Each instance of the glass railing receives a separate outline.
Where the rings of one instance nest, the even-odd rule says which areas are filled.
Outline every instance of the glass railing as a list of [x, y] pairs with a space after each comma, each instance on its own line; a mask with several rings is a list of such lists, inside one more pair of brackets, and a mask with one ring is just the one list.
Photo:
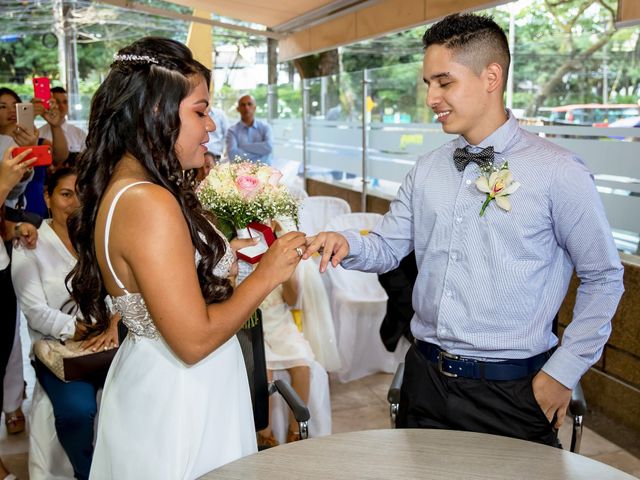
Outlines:
[[[392, 199], [404, 178], [420, 156], [455, 137], [443, 132], [440, 125], [433, 122], [433, 114], [425, 105], [426, 90], [423, 84], [420, 64], [407, 64], [355, 73], [344, 74], [306, 80], [297, 90], [297, 98], [291, 86], [278, 86], [278, 118], [273, 119], [276, 164], [290, 177], [297, 175], [360, 192], [362, 196], [371, 195]], [[629, 253], [638, 253], [640, 232], [640, 148], [640, 128], [626, 128], [538, 125], [524, 127], [574, 152], [581, 157], [593, 174], [619, 249]], [[286, 100], [280, 92], [286, 92]]]

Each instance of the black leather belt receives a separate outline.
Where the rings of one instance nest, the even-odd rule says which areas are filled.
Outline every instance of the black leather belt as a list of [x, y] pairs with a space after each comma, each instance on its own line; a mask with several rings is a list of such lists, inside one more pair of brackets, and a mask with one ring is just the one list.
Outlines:
[[469, 357], [464, 357], [448, 353], [436, 345], [416, 339], [416, 346], [425, 358], [438, 366], [438, 370], [444, 375], [450, 377], [460, 377], [474, 379], [484, 379], [494, 381], [504, 381], [521, 379], [540, 370], [549, 358], [552, 352], [547, 351], [530, 358], [504, 360], [493, 362], [480, 361]]

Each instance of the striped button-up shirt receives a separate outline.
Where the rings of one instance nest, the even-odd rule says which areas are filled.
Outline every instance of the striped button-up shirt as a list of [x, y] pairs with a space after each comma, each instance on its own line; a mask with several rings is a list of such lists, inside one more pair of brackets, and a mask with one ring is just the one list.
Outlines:
[[345, 268], [384, 273], [394, 268], [414, 248], [419, 271], [413, 293], [414, 316], [411, 326], [415, 338], [433, 343], [454, 354], [487, 359], [528, 358], [554, 347], [559, 341], [551, 332], [553, 320], [566, 294], [574, 267], [581, 282], [571, 324], [565, 330], [562, 344], [543, 367], [544, 371], [569, 388], [573, 388], [588, 368], [598, 360], [611, 330], [611, 320], [623, 291], [623, 270], [592, 175], [574, 154], [520, 128], [512, 114], [508, 121], [471, 150], [494, 146], [496, 167], [507, 161], [514, 179], [522, 185], [509, 198], [512, 209], [506, 212], [492, 200], [482, 217], [478, 214], [486, 197], [474, 184], [480, 173], [476, 163], [470, 163], [462, 173], [455, 168], [453, 154], [456, 148], [470, 146], [461, 136], [420, 158], [405, 179], [382, 222], [367, 236], [345, 231], [351, 254], [341, 263]]

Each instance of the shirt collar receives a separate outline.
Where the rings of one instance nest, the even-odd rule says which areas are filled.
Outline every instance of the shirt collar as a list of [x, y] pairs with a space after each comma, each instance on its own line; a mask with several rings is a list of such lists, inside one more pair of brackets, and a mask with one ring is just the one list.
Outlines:
[[508, 117], [507, 121], [500, 126], [492, 133], [477, 145], [471, 145], [461, 134], [456, 140], [456, 147], [463, 148], [470, 146], [483, 149], [489, 146], [493, 146], [496, 153], [501, 153], [505, 151], [511, 142], [519, 128], [518, 122], [511, 110], [507, 109], [506, 110]]

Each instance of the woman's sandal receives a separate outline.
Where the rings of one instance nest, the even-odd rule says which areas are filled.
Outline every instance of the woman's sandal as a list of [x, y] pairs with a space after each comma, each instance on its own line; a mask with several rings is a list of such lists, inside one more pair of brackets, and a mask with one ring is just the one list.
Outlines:
[[294, 432], [290, 430], [288, 430], [287, 434], [286, 443], [290, 443], [301, 440], [301, 436], [299, 432]]
[[18, 477], [11, 473], [10, 473], [1, 480], [18, 480]]
[[23, 432], [25, 429], [25, 417], [23, 413], [21, 408], [19, 408], [13, 412], [5, 413], [5, 423], [8, 434], [17, 434]]

